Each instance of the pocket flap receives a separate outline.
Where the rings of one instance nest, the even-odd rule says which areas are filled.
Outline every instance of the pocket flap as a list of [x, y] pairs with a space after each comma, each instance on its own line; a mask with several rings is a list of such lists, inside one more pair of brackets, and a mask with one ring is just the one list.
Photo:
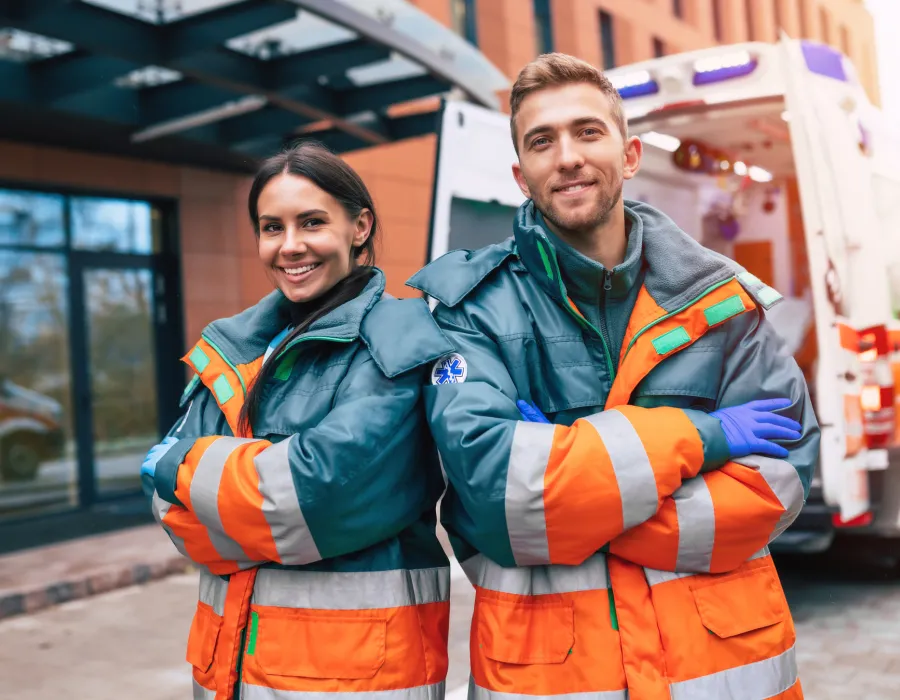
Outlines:
[[476, 603], [475, 617], [476, 631], [479, 648], [488, 658], [499, 662], [524, 665], [531, 664], [559, 664], [565, 661], [574, 644], [574, 609], [572, 603], [559, 600], [533, 601], [529, 600], [512, 601], [481, 598]]
[[387, 618], [382, 616], [330, 615], [324, 612], [313, 612], [289, 609], [255, 608], [258, 617], [254, 653], [260, 668], [270, 675], [327, 679], [364, 679], [373, 677], [386, 661], [386, 634]]
[[189, 632], [186, 657], [187, 662], [204, 672], [208, 671], [212, 664], [217, 641], [223, 618], [215, 613], [212, 607], [205, 603], [199, 602]]
[[773, 565], [769, 564], [763, 567], [706, 580], [699, 586], [691, 588], [701, 621], [706, 628], [722, 639], [770, 626], [784, 620], [786, 609], [784, 596]]

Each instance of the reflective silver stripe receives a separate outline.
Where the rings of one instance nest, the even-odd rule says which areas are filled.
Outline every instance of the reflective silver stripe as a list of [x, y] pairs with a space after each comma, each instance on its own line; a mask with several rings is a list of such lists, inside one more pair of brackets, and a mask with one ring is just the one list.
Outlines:
[[171, 504], [161, 498], [155, 490], [152, 499], [152, 511], [154, 517], [169, 537], [178, 551], [185, 557], [190, 559], [183, 539], [174, 534], [170, 526], [163, 522], [163, 519], [171, 507]]
[[647, 453], [638, 433], [624, 414], [615, 410], [610, 410], [588, 416], [584, 420], [588, 421], [597, 431], [610, 457], [620, 493], [624, 526], [625, 531], [642, 523], [654, 515], [658, 507], [658, 488], [655, 475]]
[[673, 493], [676, 509], [679, 532], [676, 571], [685, 572], [709, 572], [715, 538], [715, 511], [711, 494], [703, 477], [697, 476], [683, 482], [682, 486]]
[[547, 695], [515, 694], [489, 690], [476, 685], [470, 677], [468, 700], [628, 700], [628, 690], [594, 691]]
[[[686, 572], [671, 572], [645, 568], [644, 571], [648, 585], [653, 586], [675, 580], [700, 575], [707, 575], [702, 573]], [[765, 547], [750, 557], [747, 561], [750, 561], [770, 555], [769, 547]]]
[[240, 700], [443, 700], [445, 689], [445, 681], [436, 684], [405, 689], [399, 689], [379, 691], [344, 692], [312, 692], [281, 690], [244, 683], [241, 687]]
[[193, 685], [193, 700], [214, 700], [216, 693], [214, 690], [209, 690], [200, 685], [195, 679], [192, 679]]
[[499, 566], [480, 553], [460, 563], [472, 585], [485, 589], [517, 595], [530, 596], [607, 589], [607, 578], [606, 555], [597, 553], [578, 566], [553, 565], [518, 568], [507, 568]]
[[210, 540], [219, 556], [225, 560], [246, 561], [248, 557], [240, 545], [225, 534], [218, 509], [219, 488], [226, 461], [233, 452], [242, 445], [257, 441], [252, 439], [228, 437], [220, 437], [208, 446], [199, 461], [190, 486], [191, 509], [200, 521], [207, 529]]
[[672, 683], [670, 689], [672, 700], [760, 700], [778, 695], [790, 689], [799, 679], [794, 646], [785, 652], [774, 657], [690, 680]]
[[779, 500], [785, 510], [769, 539], [769, 543], [780, 535], [798, 516], [803, 506], [804, 500], [803, 486], [796, 468], [785, 460], [756, 455], [733, 460], [745, 466], [757, 469], [766, 481]]
[[448, 601], [450, 590], [450, 571], [449, 567], [409, 570], [404, 569], [370, 572], [317, 572], [261, 568], [257, 575], [251, 601], [257, 605], [334, 610], [354, 610], [388, 608]]
[[262, 512], [271, 529], [272, 536], [282, 564], [289, 565], [302, 565], [318, 561], [322, 559], [305, 519], [299, 501], [290, 463], [291, 442], [297, 437], [291, 437], [267, 448], [255, 457], [254, 462], [259, 480], [259, 490], [263, 498]]
[[199, 601], [211, 606], [216, 614], [220, 616], [224, 615], [225, 600], [228, 586], [228, 581], [216, 575], [206, 572], [201, 572], [199, 582]]
[[544, 506], [544, 479], [552, 446], [555, 429], [554, 425], [520, 422], [516, 426], [510, 451], [505, 497], [505, 513], [510, 544], [515, 561], [520, 566], [548, 564], [550, 560]]

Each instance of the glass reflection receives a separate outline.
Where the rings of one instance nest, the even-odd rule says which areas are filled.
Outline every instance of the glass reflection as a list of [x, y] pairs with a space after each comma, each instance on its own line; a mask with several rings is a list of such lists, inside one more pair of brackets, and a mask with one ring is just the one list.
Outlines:
[[68, 280], [63, 255], [0, 251], [0, 518], [24, 515], [57, 507], [74, 505], [77, 501], [77, 474], [72, 426], [72, 410], [68, 332]]

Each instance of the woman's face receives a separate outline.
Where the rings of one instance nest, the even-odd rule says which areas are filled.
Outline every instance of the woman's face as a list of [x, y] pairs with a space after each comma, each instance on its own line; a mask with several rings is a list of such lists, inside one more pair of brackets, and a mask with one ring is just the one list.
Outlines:
[[355, 263], [353, 249], [362, 245], [370, 235], [373, 221], [372, 211], [365, 209], [352, 220], [338, 201], [305, 177], [282, 173], [269, 181], [262, 190], [258, 202], [259, 221], [258, 254], [274, 284], [292, 302], [307, 302], [320, 296], [349, 274]]

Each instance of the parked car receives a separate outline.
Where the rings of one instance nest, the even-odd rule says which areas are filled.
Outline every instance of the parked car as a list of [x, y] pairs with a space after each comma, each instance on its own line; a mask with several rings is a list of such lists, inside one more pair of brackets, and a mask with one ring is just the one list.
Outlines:
[[35, 478], [41, 463], [47, 460], [60, 458], [64, 453], [65, 435], [62, 424], [62, 407], [58, 402], [37, 392], [18, 385], [0, 375], [0, 481], [10, 482], [31, 480]]

